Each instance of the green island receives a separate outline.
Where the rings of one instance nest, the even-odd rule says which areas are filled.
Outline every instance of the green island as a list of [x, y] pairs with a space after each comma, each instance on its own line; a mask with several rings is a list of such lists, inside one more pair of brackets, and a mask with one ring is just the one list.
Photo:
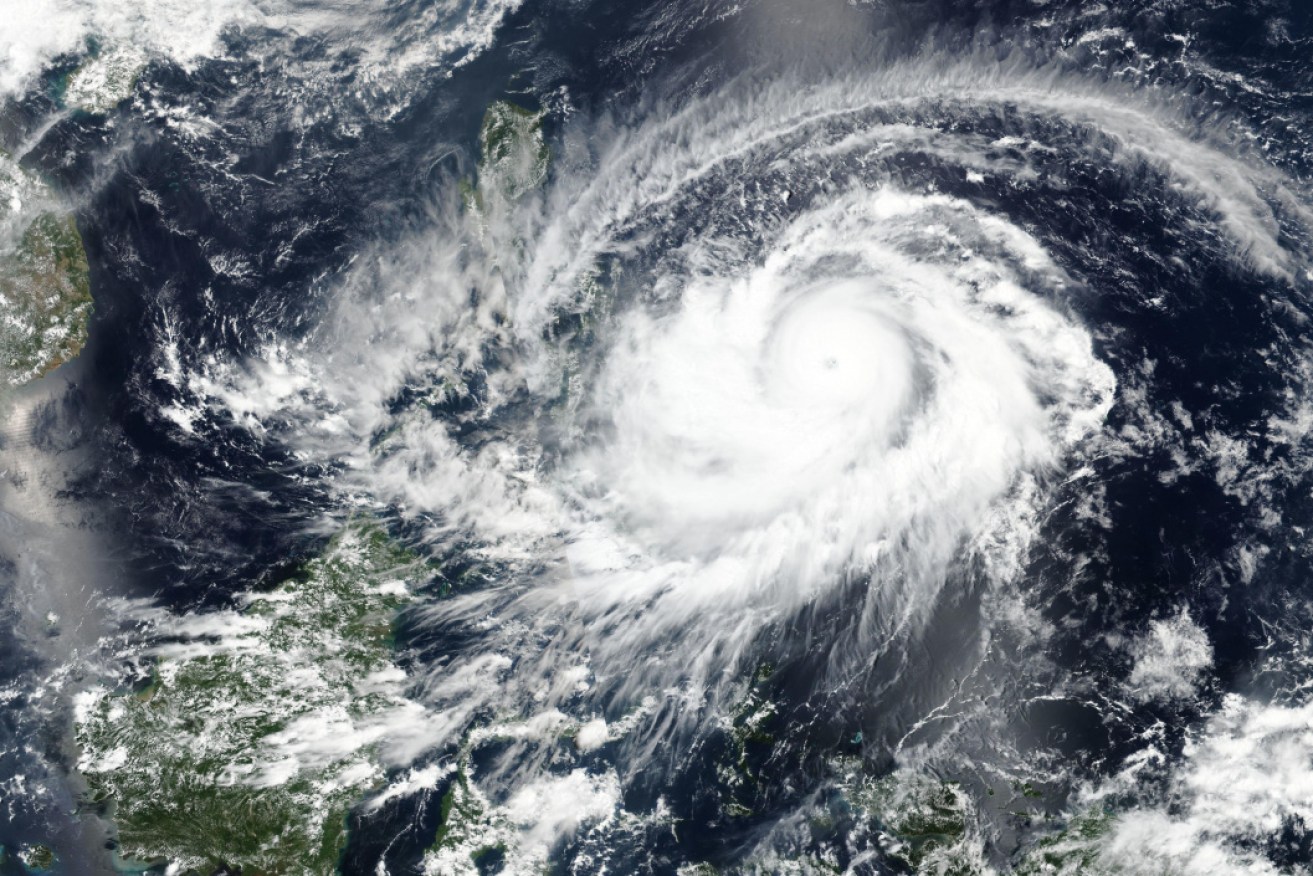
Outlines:
[[[48, 185], [0, 150], [0, 391], [16, 388], [44, 376], [79, 353], [85, 344], [93, 305], [87, 256], [74, 217], [59, 203]], [[68, 107], [95, 114], [106, 114], [129, 96], [146, 64], [146, 53], [134, 47], [92, 45], [90, 54], [61, 84], [61, 100]]]
[[540, 815], [539, 804], [517, 805], [516, 796], [498, 805], [478, 785], [474, 756], [482, 747], [506, 742], [531, 740], [554, 751], [552, 759], [558, 766], [569, 764], [573, 769], [544, 777], [532, 798], [549, 802], [559, 794], [568, 799], [590, 801], [580, 810], [572, 810], [566, 820], [577, 820], [576, 827], [597, 827], [634, 818], [618, 808], [620, 796], [619, 782], [613, 772], [589, 772], [576, 756], [595, 750], [632, 734], [656, 707], [656, 699], [649, 696], [613, 723], [597, 717], [582, 722], [552, 708], [524, 720], [505, 716], [467, 730], [445, 777], [450, 777], [441, 801], [440, 822], [434, 839], [423, 856], [422, 869], [426, 876], [473, 876], [501, 872], [528, 873], [553, 872], [549, 858], [551, 844], [533, 836], [532, 823]]
[[[20, 847], [15, 855], [25, 870], [30, 873], [37, 874], [48, 872], [53, 869], [57, 861], [56, 856], [51, 848], [42, 844], [33, 844]], [[0, 859], [4, 850], [0, 849]]]
[[107, 114], [130, 96], [147, 64], [147, 55], [142, 49], [128, 45], [102, 45], [97, 42], [91, 44], [89, 55], [68, 77], [64, 84], [62, 98], [65, 106], [94, 114]]
[[479, 188], [480, 204], [494, 195], [511, 202], [540, 187], [546, 178], [551, 154], [542, 130], [543, 112], [535, 112], [507, 101], [496, 101], [488, 107], [481, 125], [479, 139], [481, 154], [479, 165]]
[[[890, 841], [891, 854], [919, 876], [982, 876], [997, 871], [984, 860], [982, 845], [972, 840], [973, 801], [956, 782], [936, 780], [928, 776], [896, 774], [871, 783], [861, 782], [850, 789], [848, 799], [878, 826]], [[1101, 806], [1086, 807], [1066, 815], [1045, 816], [1037, 822], [1029, 804], [1044, 797], [1030, 782], [1016, 782], [1013, 787], [1016, 816], [1037, 827], [1037, 833], [1029, 838], [1007, 869], [1018, 876], [1080, 876], [1084, 874], [1113, 874], [1117, 869], [1108, 867], [1102, 857], [1108, 835], [1117, 818]]]
[[1116, 816], [1101, 807], [1096, 806], [1073, 814], [1059, 830], [1044, 837], [1027, 849], [1013, 871], [1020, 876], [1038, 876], [1043, 873], [1052, 876], [1080, 876], [1084, 874], [1112, 874], [1115, 870], [1106, 866], [1100, 859], [1109, 834], [1116, 825]]
[[765, 686], [774, 671], [769, 663], [757, 667], [743, 696], [733, 707], [725, 728], [731, 756], [717, 767], [718, 788], [724, 813], [732, 818], [750, 817], [753, 813], [754, 797], [761, 787], [761, 771], [772, 753], [777, 740], [775, 734], [779, 718], [777, 705], [767, 696]]
[[423, 865], [425, 874], [477, 874], [494, 860], [503, 860], [515, 843], [517, 831], [505, 814], [496, 810], [468, 776], [468, 756], [462, 758], [461, 767], [443, 797], [441, 804], [441, 823], [433, 842], [425, 854]]
[[480, 233], [486, 235], [489, 224], [503, 220], [522, 198], [532, 191], [538, 190], [546, 180], [551, 154], [542, 130], [543, 112], [535, 112], [506, 101], [496, 101], [487, 108], [479, 132], [480, 156], [476, 181], [462, 180], [460, 186], [462, 201], [467, 213], [475, 222]]
[[[427, 876], [472, 876], [500, 872], [553, 872], [548, 859], [549, 845], [524, 833], [525, 807], [515, 805], [515, 798], [498, 806], [479, 787], [475, 777], [474, 754], [485, 745], [514, 740], [532, 740], [558, 751], [554, 759], [559, 765], [572, 761], [576, 753], [590, 751], [631, 733], [656, 704], [648, 699], [615, 723], [595, 719], [583, 723], [553, 709], [524, 720], [505, 718], [475, 727], [465, 734], [458, 754], [450, 768], [450, 780], [440, 804], [441, 821], [433, 841], [423, 856], [422, 869]], [[571, 772], [544, 779], [554, 789], [541, 794], [548, 799], [561, 790], [567, 798], [593, 797], [593, 802], [579, 819], [579, 823], [599, 824], [612, 818], [620, 790], [612, 775], [592, 774], [577, 764]], [[530, 806], [529, 821], [535, 819], [537, 806]]]
[[120, 858], [126, 862], [161, 863], [207, 873], [238, 868], [244, 876], [327, 876], [336, 872], [347, 837], [346, 818], [351, 807], [384, 778], [376, 747], [390, 725], [418, 708], [401, 697], [403, 671], [392, 662], [394, 619], [424, 575], [425, 567], [375, 523], [355, 520], [339, 533], [321, 556], [269, 591], [249, 595], [245, 609], [174, 619], [187, 633], [178, 644], [158, 647], [151, 682], [138, 690], [93, 689], [78, 696], [75, 735], [80, 750], [79, 771], [88, 785], [87, 804], [104, 812], [117, 830]]
[[957, 783], [911, 773], [897, 773], [872, 782], [863, 782], [852, 789], [850, 799], [885, 835], [891, 855], [917, 874], [938, 874], [942, 876], [980, 876], [986, 872], [979, 845], [973, 841], [970, 829], [972, 806], [969, 796]]
[[46, 374], [78, 354], [85, 343], [92, 306], [89, 265], [74, 217], [58, 209], [49, 188], [33, 175], [17, 166], [7, 155], [0, 153], [0, 250], [0, 390], [16, 388]]

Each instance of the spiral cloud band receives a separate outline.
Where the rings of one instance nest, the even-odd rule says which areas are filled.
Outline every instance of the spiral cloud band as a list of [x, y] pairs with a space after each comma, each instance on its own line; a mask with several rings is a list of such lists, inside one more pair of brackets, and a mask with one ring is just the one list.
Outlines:
[[[844, 575], [890, 566], [907, 576], [919, 561], [939, 566], [1022, 471], [1041, 472], [1096, 423], [1109, 402], [1112, 375], [1093, 358], [1088, 337], [1026, 287], [1060, 291], [1069, 283], [1026, 235], [944, 196], [910, 196], [888, 189], [855, 191], [800, 215], [784, 228], [758, 266], [709, 244], [715, 255], [689, 273], [673, 311], [655, 318], [643, 307], [622, 316], [588, 406], [593, 435], [565, 466], [566, 483], [589, 519], [607, 522], [613, 539], [631, 540], [664, 562], [684, 561], [687, 570], [670, 582], [682, 611], [754, 600], [767, 590], [770, 604], [787, 609]], [[585, 578], [619, 570], [591, 562], [576, 542], [574, 573]], [[647, 588], [631, 577], [622, 586], [600, 585], [599, 592], [623, 599]]]
[[[510, 197], [493, 167], [478, 182], [479, 200], [445, 212], [440, 235], [422, 235], [351, 271], [324, 326], [299, 346], [272, 345], [263, 361], [211, 365], [177, 381], [197, 404], [168, 414], [189, 428], [215, 410], [290, 443], [302, 458], [335, 466], [342, 491], [404, 519], [468, 584], [419, 611], [420, 625], [458, 641], [416, 685], [431, 717], [397, 744], [403, 759], [426, 747], [478, 746], [480, 720], [519, 722], [499, 737], [514, 749], [483, 768], [505, 797], [539, 800], [552, 764], [609, 746], [613, 774], [600, 785], [571, 774], [590, 811], [604, 812], [621, 783], [654, 763], [663, 742], [714, 734], [754, 665], [770, 658], [777, 637], [830, 610], [844, 618], [808, 650], [819, 666], [815, 689], [830, 692], [885, 655], [901, 653], [954, 581], [1012, 584], [1060, 483], [1096, 455], [1133, 455], [1158, 440], [1149, 421], [1108, 433], [1105, 425], [1119, 393], [1129, 393], [1129, 418], [1152, 362], [1114, 374], [1082, 312], [1094, 306], [1096, 266], [1139, 306], [1154, 307], [1156, 290], [1127, 267], [1137, 257], [1163, 270], [1187, 270], [1190, 259], [1214, 259], [1284, 289], [1304, 281], [1290, 242], [1304, 239], [1309, 218], [1289, 180], [1233, 143], [1199, 131], [1187, 109], [1046, 71], [924, 59], [872, 77], [814, 86], [783, 79], [651, 112], [647, 119], [570, 121], [554, 142], [552, 173], [542, 189]], [[1092, 220], [1135, 185], [1153, 188], [1154, 242], [1125, 241], [1122, 229]], [[1070, 242], [1084, 236], [1114, 242], [1097, 266]], [[573, 727], [574, 753], [561, 754], [561, 726]]]

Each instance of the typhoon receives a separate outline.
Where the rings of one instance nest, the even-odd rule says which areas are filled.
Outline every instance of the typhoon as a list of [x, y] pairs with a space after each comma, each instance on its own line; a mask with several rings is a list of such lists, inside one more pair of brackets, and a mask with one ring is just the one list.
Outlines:
[[0, 590], [13, 643], [0, 650], [0, 873], [462, 874], [1312, 874], [1313, 730], [1309, 644], [1313, 465], [1313, 192], [1310, 181], [1313, 20], [1298, 4], [746, 3], [211, 4], [203, 10], [54, 1], [22, 31], [0, 29], [0, 185], [9, 185], [0, 291], [14, 338], [40, 312], [52, 354], [29, 342], [7, 390]]

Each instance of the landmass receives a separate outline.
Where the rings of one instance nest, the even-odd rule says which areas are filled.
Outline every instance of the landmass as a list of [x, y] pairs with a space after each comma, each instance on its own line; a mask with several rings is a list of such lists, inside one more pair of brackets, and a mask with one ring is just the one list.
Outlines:
[[377, 745], [388, 730], [419, 708], [402, 697], [403, 671], [392, 662], [394, 618], [423, 576], [423, 563], [396, 544], [378, 524], [359, 521], [349, 524], [318, 558], [270, 591], [249, 595], [245, 609], [178, 618], [179, 640], [155, 647], [150, 682], [136, 690], [93, 689], [78, 696], [75, 732], [90, 805], [100, 808], [116, 827], [121, 859], [211, 872], [238, 869], [244, 874], [334, 874], [347, 840], [347, 812], [384, 777]]
[[[41, 377], [77, 355], [85, 345], [93, 306], [87, 257], [75, 219], [44, 182], [0, 150], [0, 390], [16, 388]], [[146, 64], [146, 53], [131, 46], [97, 46], [64, 83], [62, 101], [68, 107], [96, 114], [106, 114], [129, 96]]]
[[0, 152], [0, 389], [18, 387], [46, 374], [78, 354], [85, 343], [92, 306], [89, 265], [73, 215], [59, 208], [48, 186]]
[[482, 121], [479, 137], [480, 157], [476, 182], [463, 182], [462, 193], [466, 208], [482, 227], [505, 216], [524, 196], [540, 187], [546, 179], [550, 160], [550, 150], [545, 141], [542, 124], [545, 113], [533, 111], [506, 101], [497, 101], [489, 106]]
[[56, 862], [56, 857], [54, 853], [49, 847], [39, 844], [21, 846], [17, 853], [17, 857], [24, 868], [30, 873], [37, 874], [48, 872], [53, 868]]
[[68, 78], [62, 98], [66, 106], [95, 114], [107, 114], [130, 96], [147, 62], [147, 55], [143, 50], [129, 46], [116, 45], [112, 46], [95, 46], [93, 52]]

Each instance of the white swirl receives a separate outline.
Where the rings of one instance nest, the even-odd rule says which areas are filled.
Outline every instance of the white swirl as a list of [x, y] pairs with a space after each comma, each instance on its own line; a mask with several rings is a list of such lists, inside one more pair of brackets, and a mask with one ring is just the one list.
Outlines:
[[141, 54], [141, 65], [147, 57], [161, 57], [189, 67], [208, 59], [228, 56], [224, 40], [234, 29], [275, 30], [333, 41], [334, 46], [360, 53], [364, 79], [377, 86], [435, 64], [462, 65], [489, 47], [502, 20], [519, 6], [517, 0], [463, 3], [447, 2], [427, 3], [412, 22], [384, 15], [376, 4], [349, 2], [325, 4], [268, 0], [208, 0], [202, 3], [156, 0], [130, 4], [115, 0], [14, 0], [6, 5], [6, 23], [0, 27], [0, 95], [10, 96], [28, 87], [58, 57], [83, 55], [88, 39]]
[[800, 216], [784, 229], [759, 267], [730, 260], [725, 273], [688, 276], [674, 311], [656, 317], [641, 307], [625, 315], [590, 400], [592, 420], [607, 426], [605, 437], [587, 444], [557, 476], [594, 521], [606, 521], [603, 538], [629, 542], [625, 555], [686, 562], [683, 576], [628, 576], [622, 585], [605, 580], [619, 565], [592, 561], [597, 530], [573, 543], [574, 575], [598, 579], [597, 598], [626, 598], [673, 586], [678, 605], [648, 615], [652, 626], [714, 603], [739, 605], [769, 590], [772, 608], [785, 609], [846, 574], [877, 574], [871, 587], [888, 590], [897, 579], [936, 577], [964, 537], [1023, 471], [1041, 472], [1101, 417], [1111, 400], [1112, 374], [1093, 357], [1088, 335], [1025, 287], [1060, 290], [1070, 283], [1026, 235], [948, 196], [911, 196], [887, 189], [855, 191]]
[[[341, 311], [303, 355], [281, 348], [246, 381], [212, 373], [189, 387], [262, 429], [290, 422], [297, 449], [310, 458], [342, 461], [344, 488], [421, 523], [439, 549], [485, 565], [488, 585], [433, 604], [430, 619], [470, 630], [474, 644], [426, 678], [439, 741], [451, 741], [475, 714], [562, 710], [582, 720], [667, 694], [643, 744], [652, 752], [672, 727], [705, 722], [762, 635], [816, 607], [841, 608], [849, 630], [821, 644], [837, 681], [893, 644], [933, 608], [955, 565], [965, 558], [996, 579], [1015, 573], [1049, 495], [1047, 483], [1105, 420], [1116, 384], [1070, 304], [1091, 293], [1004, 210], [936, 191], [933, 174], [900, 173], [902, 155], [927, 162], [996, 193], [1086, 164], [1129, 168], [1160, 185], [1188, 222], [1190, 245], [1281, 283], [1300, 269], [1280, 238], [1305, 213], [1276, 171], [1208, 138], [1168, 109], [1052, 75], [928, 62], [812, 89], [788, 82], [707, 98], [628, 129], [595, 122], [562, 136], [549, 189], [511, 206], [491, 200], [476, 222], [453, 216], [440, 234], [358, 270], [343, 293]], [[397, 400], [419, 387], [426, 401], [464, 400], [466, 408], [437, 416]], [[535, 763], [526, 757], [512, 767], [530, 777]]]

